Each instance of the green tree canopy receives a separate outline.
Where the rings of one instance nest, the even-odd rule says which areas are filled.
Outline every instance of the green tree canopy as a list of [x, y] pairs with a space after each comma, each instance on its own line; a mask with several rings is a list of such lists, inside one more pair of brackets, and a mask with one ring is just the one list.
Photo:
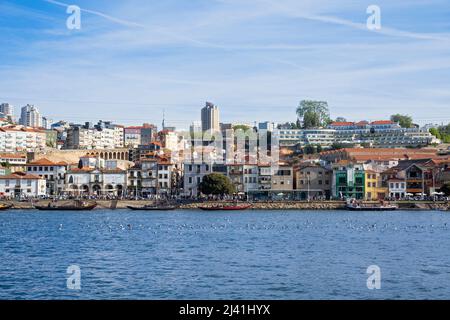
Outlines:
[[437, 128], [432, 128], [429, 130], [432, 135], [439, 139], [444, 143], [450, 143], [450, 124], [449, 124], [445, 126], [441, 126]]
[[227, 195], [235, 193], [235, 188], [230, 179], [222, 174], [216, 173], [212, 173], [203, 177], [203, 179], [199, 186], [200, 191], [204, 194], [209, 195]]
[[391, 121], [399, 123], [399, 125], [403, 128], [411, 128], [414, 126], [413, 121], [411, 116], [407, 115], [397, 114], [395, 114], [390, 117]]
[[323, 101], [302, 100], [299, 105], [297, 109], [297, 114], [303, 121], [303, 128], [307, 129], [310, 128], [324, 127], [330, 123], [330, 115], [327, 102]]
[[233, 126], [233, 130], [236, 131], [240, 129], [245, 132], [250, 129], [252, 128], [250, 126], [241, 124], [242, 125], [235, 125]]
[[439, 129], [437, 128], [431, 128], [430, 127], [429, 132], [438, 139], [441, 139], [441, 135]]
[[315, 147], [314, 146], [314, 145], [309, 144], [305, 146], [304, 149], [304, 154], [314, 154], [316, 151]]
[[336, 122], [347, 122], [347, 119], [343, 117], [337, 117], [335, 121]]

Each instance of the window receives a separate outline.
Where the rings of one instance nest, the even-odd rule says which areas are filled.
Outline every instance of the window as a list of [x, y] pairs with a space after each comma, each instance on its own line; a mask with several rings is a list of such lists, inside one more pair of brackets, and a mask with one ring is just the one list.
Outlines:
[[322, 180], [318, 180], [318, 184], [321, 185], [322, 185], [323, 181]]
[[189, 177], [188, 180], [189, 184], [192, 184], [193, 180], [192, 177]]
[[10, 181], [8, 180], [5, 181], [5, 186], [9, 186], [10, 185]]

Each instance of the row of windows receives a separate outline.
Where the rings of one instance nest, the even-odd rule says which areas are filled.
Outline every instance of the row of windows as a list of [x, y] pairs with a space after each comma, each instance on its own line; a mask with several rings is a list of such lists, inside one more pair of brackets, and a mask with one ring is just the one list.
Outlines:
[[[5, 189], [5, 193], [9, 193], [14, 191], [14, 188], [13, 190], [7, 189]], [[33, 191], [31, 189], [27, 189], [26, 191], [27, 193], [31, 193]]]
[[[8, 186], [6, 187], [10, 186], [10, 180], [5, 180], [5, 186]], [[15, 185], [21, 185], [21, 180], [15, 180]], [[32, 184], [32, 180], [26, 180], [27, 182], [27, 186], [31, 186]]]
[[[302, 176], [306, 174], [306, 175], [310, 175], [312, 173], [309, 171], [305, 171], [307, 172], [300, 171], [300, 176]], [[323, 175], [324, 173], [325, 172], [321, 171], [318, 171], [318, 175]], [[331, 173], [327, 172], [324, 174], [329, 174]]]
[[245, 183], [257, 183], [257, 177], [245, 177], [244, 179]]
[[397, 189], [401, 188], [403, 189], [405, 188], [405, 184], [404, 182], [400, 183], [396, 182], [398, 183], [390, 183], [389, 185], [391, 189], [395, 188]]
[[29, 166], [27, 169], [27, 171], [31, 172], [32, 171], [53, 171], [54, 169], [54, 167], [52, 166], [48, 167], [48, 166], [41, 167], [43, 166], [36, 167], [38, 166], [32, 166], [34, 167]]
[[[320, 180], [318, 180], [318, 184], [320, 185], [324, 184], [322, 183], [325, 182], [325, 185], [329, 185], [330, 184], [329, 180], [324, 180], [326, 181]], [[300, 184], [303, 185], [308, 183], [308, 181], [302, 180], [300, 180]]]
[[[291, 184], [289, 180], [283, 181], [285, 180], [281, 180], [279, 184], [282, 185], [286, 184], [289, 185]], [[274, 182], [273, 180], [273, 184], [276, 185], [279, 183], [275, 180]]]

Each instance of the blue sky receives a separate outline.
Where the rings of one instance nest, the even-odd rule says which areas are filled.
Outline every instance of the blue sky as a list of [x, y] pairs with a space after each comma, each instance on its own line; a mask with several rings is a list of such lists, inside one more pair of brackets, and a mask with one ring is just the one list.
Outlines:
[[[39, 0], [29, 1], [10, 1], [0, 0], [0, 102], [11, 102], [17, 110], [28, 102], [37, 105], [42, 113], [56, 120], [65, 119], [73, 122], [109, 120], [128, 125], [149, 122], [160, 124], [164, 108], [167, 124], [181, 128], [200, 118], [200, 109], [207, 100], [220, 106], [222, 122], [295, 121], [295, 109], [301, 99], [327, 100], [333, 117], [342, 116], [350, 120], [381, 119], [398, 112], [412, 115], [419, 124], [450, 122], [450, 4], [448, 0], [423, 0], [399, 1], [246, 0], [84, 1], [60, 2]], [[67, 30], [66, 25], [67, 14], [64, 4], [78, 5], [82, 9], [81, 30]], [[373, 3], [381, 8], [382, 30], [375, 32], [365, 28], [367, 17], [366, 8]]]

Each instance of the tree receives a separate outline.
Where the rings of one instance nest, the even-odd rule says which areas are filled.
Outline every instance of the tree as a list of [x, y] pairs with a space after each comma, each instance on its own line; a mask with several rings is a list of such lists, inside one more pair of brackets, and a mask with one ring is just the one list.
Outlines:
[[323, 101], [302, 100], [299, 105], [296, 111], [298, 116], [303, 119], [303, 128], [307, 129], [310, 128], [324, 127], [330, 123], [330, 115], [327, 102]]
[[11, 166], [9, 162], [7, 161], [3, 162], [1, 162], [0, 165], [5, 168], [10, 168]]
[[203, 177], [203, 179], [199, 186], [200, 191], [204, 194], [209, 195], [227, 195], [235, 193], [235, 188], [230, 179], [222, 174], [215, 173], [211, 173]]
[[316, 152], [319, 153], [323, 151], [323, 150], [322, 146], [318, 144], [316, 147]]
[[438, 139], [441, 139], [441, 135], [439, 129], [437, 128], [431, 128], [430, 127], [429, 132]]
[[449, 124], [445, 126], [441, 126], [437, 128], [431, 128], [429, 131], [429, 132], [444, 143], [450, 143], [450, 124]]
[[347, 122], [347, 119], [343, 117], [337, 117], [335, 121], [336, 122]]
[[236, 131], [240, 129], [245, 132], [250, 129], [251, 129], [251, 127], [247, 125], [234, 125], [233, 128], [234, 131]]
[[403, 128], [412, 128], [414, 124], [413, 123], [412, 117], [408, 115], [395, 114], [390, 117], [391, 121], [399, 123], [399, 125]]
[[305, 146], [304, 149], [304, 154], [314, 154], [315, 152], [315, 147], [313, 145], [309, 144]]
[[337, 150], [342, 149], [346, 147], [346, 145], [342, 143], [334, 142], [331, 147], [332, 150]]

